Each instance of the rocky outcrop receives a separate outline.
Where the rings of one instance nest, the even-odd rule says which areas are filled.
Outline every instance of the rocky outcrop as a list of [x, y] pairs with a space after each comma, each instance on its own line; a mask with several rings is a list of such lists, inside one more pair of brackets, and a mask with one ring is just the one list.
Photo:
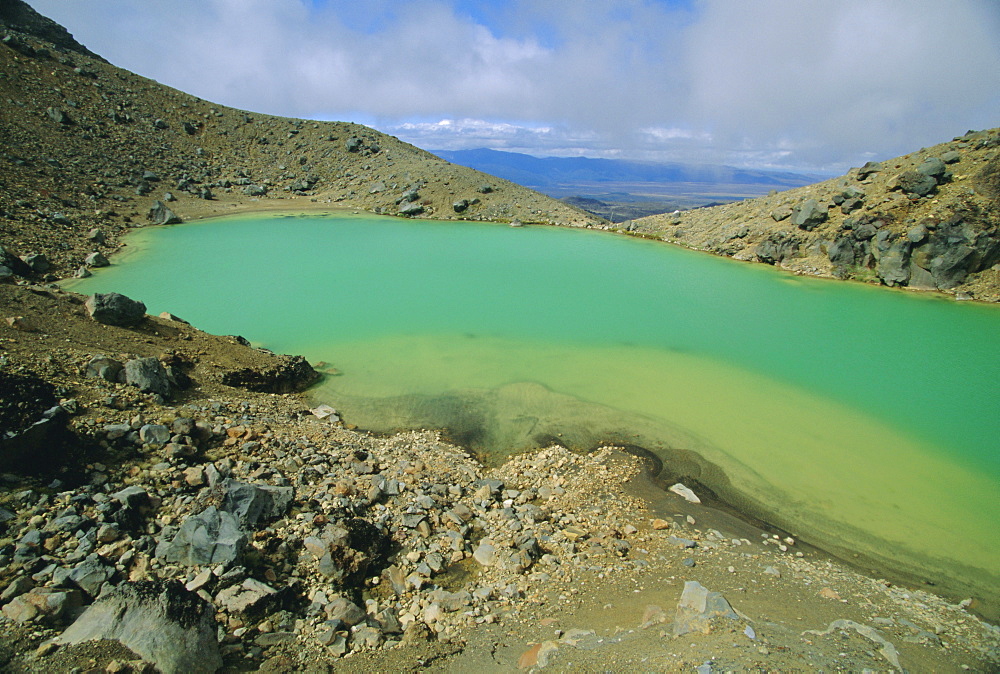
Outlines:
[[840, 178], [747, 201], [635, 220], [625, 230], [720, 254], [777, 265], [797, 273], [875, 281], [884, 285], [952, 292], [964, 298], [1000, 301], [1000, 162], [992, 154], [1000, 144], [1000, 130], [970, 132], [952, 141], [892, 160], [866, 164]]
[[[39, 14], [22, 0], [4, 0], [0, 5], [0, 26], [32, 36], [53, 44], [57, 47], [103, 61], [101, 57], [91, 51], [75, 40], [65, 28], [50, 19]], [[20, 52], [26, 46], [22, 42]], [[32, 55], [37, 53], [32, 49]]]
[[222, 383], [226, 385], [258, 392], [275, 393], [285, 393], [302, 391], [316, 381], [320, 376], [302, 356], [285, 356], [280, 364], [267, 369], [244, 368], [225, 373], [222, 378]]
[[108, 325], [127, 327], [135, 325], [145, 318], [146, 308], [143, 303], [129, 298], [118, 293], [98, 293], [88, 298], [85, 305], [90, 315], [95, 321]]
[[74, 444], [75, 438], [67, 425], [68, 413], [58, 405], [54, 386], [39, 378], [0, 372], [0, 471], [14, 470], [32, 473], [51, 473], [63, 466], [70, 446]]
[[217, 639], [214, 607], [176, 582], [143, 581], [122, 584], [96, 601], [59, 637], [59, 643], [70, 644], [102, 640], [118, 641], [165, 674], [211, 673], [221, 668], [222, 662]]

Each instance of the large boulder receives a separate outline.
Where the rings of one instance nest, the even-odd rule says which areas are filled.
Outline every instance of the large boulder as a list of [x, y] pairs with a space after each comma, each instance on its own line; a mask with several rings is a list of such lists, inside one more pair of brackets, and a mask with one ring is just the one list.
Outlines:
[[123, 584], [104, 595], [88, 608], [57, 640], [64, 644], [77, 644], [90, 641], [107, 640], [118, 641], [165, 674], [215, 672], [223, 665], [218, 645], [214, 606], [187, 590], [178, 582], [143, 581]]
[[243, 388], [254, 392], [273, 393], [283, 393], [298, 392], [303, 390], [316, 381], [320, 376], [304, 358], [300, 356], [289, 357], [284, 355], [278, 364], [266, 369], [245, 368], [224, 373], [222, 377], [222, 383], [228, 386]]
[[281, 487], [266, 485], [254, 485], [240, 482], [229, 477], [220, 484], [223, 494], [220, 509], [235, 516], [243, 528], [255, 526], [259, 520], [279, 517], [286, 512], [294, 496], [293, 487]]
[[915, 170], [911, 170], [896, 176], [891, 186], [894, 189], [898, 189], [910, 195], [921, 197], [932, 194], [936, 190], [937, 184], [937, 180], [932, 176]]
[[424, 207], [418, 203], [414, 202], [411, 202], [400, 205], [399, 210], [399, 215], [410, 216], [418, 215], [424, 212]]
[[125, 363], [124, 368], [125, 383], [135, 386], [144, 392], [156, 393], [164, 397], [169, 396], [171, 389], [170, 382], [166, 371], [161, 362], [156, 358], [146, 357], [131, 360]]
[[799, 246], [798, 240], [793, 237], [781, 232], [771, 234], [757, 245], [754, 252], [760, 261], [770, 264], [775, 264], [792, 257], [797, 253]]
[[68, 454], [79, 443], [68, 425], [68, 415], [65, 409], [57, 405], [58, 396], [53, 385], [39, 378], [0, 372], [0, 427], [4, 432], [0, 433], [0, 470], [6, 471], [13, 470], [34, 473], [47, 473], [62, 467]]
[[903, 238], [895, 241], [883, 252], [879, 255], [876, 272], [886, 286], [899, 286], [906, 285], [910, 277], [909, 267], [911, 244], [907, 239]]
[[791, 223], [796, 226], [806, 231], [810, 231], [820, 224], [826, 221], [828, 216], [828, 212], [826, 208], [821, 206], [815, 199], [808, 199], [796, 207], [793, 211], [791, 217]]
[[109, 325], [128, 327], [137, 324], [145, 318], [146, 308], [142, 302], [131, 299], [118, 293], [98, 293], [88, 298], [85, 305], [92, 318], [97, 322]]
[[687, 581], [678, 604], [673, 627], [674, 636], [679, 636], [693, 632], [710, 633], [713, 619], [724, 618], [736, 620], [738, 616], [721, 593], [710, 591], [696, 581]]
[[171, 541], [161, 540], [156, 549], [156, 556], [168, 562], [174, 562], [190, 565], [227, 565], [237, 560], [242, 553], [247, 543], [247, 538], [241, 529], [238, 519], [230, 513], [220, 510], [214, 506], [210, 506], [203, 511], [186, 518]]
[[178, 224], [183, 221], [170, 209], [161, 201], [157, 200], [153, 204], [150, 209], [147, 216], [151, 223], [155, 225], [161, 225]]
[[850, 236], [842, 236], [828, 247], [828, 256], [832, 264], [837, 268], [841, 270], [855, 263], [855, 253], [854, 242]]
[[32, 270], [30, 266], [17, 256], [10, 253], [0, 246], [0, 266], [6, 267], [13, 274], [20, 276], [27, 276], [31, 274]]

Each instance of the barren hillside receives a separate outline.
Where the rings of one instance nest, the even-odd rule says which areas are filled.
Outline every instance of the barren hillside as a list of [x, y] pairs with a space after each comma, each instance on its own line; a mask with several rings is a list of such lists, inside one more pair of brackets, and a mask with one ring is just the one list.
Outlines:
[[1000, 173], [1000, 129], [968, 133], [953, 140], [894, 159], [870, 163], [839, 178], [738, 203], [644, 218], [624, 224], [623, 229], [693, 248], [742, 259], [774, 264], [798, 273], [851, 279], [913, 289], [945, 291], [965, 299], [1000, 302]]
[[[279, 206], [294, 210], [312, 202], [414, 217], [534, 222], [583, 226], [599, 223], [598, 218], [509, 182], [449, 163], [397, 139], [356, 124], [281, 118], [232, 109], [193, 97], [108, 64], [81, 48], [74, 50], [67, 34], [59, 47], [17, 29], [38, 28], [37, 21], [27, 26], [9, 24], [0, 55], [0, 228], [0, 244], [19, 257], [42, 253], [47, 261], [35, 263], [36, 271], [56, 277], [74, 274], [91, 252], [112, 252], [124, 231], [147, 223], [150, 206], [160, 200], [182, 218], [192, 213], [226, 212], [236, 206]], [[13, 24], [10, 11], [0, 17]], [[104, 236], [90, 235], [96, 227]]]

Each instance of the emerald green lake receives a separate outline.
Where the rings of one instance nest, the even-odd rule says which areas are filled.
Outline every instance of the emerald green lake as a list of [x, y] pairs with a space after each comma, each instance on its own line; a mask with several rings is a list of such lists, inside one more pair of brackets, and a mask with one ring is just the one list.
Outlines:
[[586, 449], [607, 441], [641, 446], [670, 460], [687, 460], [684, 470], [734, 504], [836, 552], [856, 551], [897, 569], [994, 597], [1000, 589], [1000, 316], [999, 308], [846, 283], [796, 277], [775, 270], [613, 234], [557, 228], [404, 220], [367, 215], [275, 215], [265, 214], [138, 230], [114, 265], [71, 287], [78, 292], [120, 292], [145, 302], [151, 315], [167, 310], [212, 333], [243, 335], [258, 345], [328, 363], [343, 374], [327, 377], [312, 393], [359, 427], [382, 432], [399, 428], [441, 428], [481, 453], [499, 455], [555, 441]]

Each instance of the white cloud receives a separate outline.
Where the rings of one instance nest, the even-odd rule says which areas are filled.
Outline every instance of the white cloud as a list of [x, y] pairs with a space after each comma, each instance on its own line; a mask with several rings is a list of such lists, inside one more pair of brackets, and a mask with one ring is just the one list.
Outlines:
[[463, 0], [331, 0], [316, 7], [303, 0], [91, 0], [30, 0], [35, 8], [62, 23], [84, 43], [113, 62], [206, 99], [251, 110], [291, 116], [373, 120], [377, 127], [428, 147], [516, 147], [542, 154], [586, 152], [594, 156], [623, 156], [832, 167], [902, 153], [965, 131], [1000, 124], [1000, 6], [993, 0], [801, 0], [697, 0], [688, 7], [659, 0], [517, 0], [499, 5], [479, 4], [475, 19]]

